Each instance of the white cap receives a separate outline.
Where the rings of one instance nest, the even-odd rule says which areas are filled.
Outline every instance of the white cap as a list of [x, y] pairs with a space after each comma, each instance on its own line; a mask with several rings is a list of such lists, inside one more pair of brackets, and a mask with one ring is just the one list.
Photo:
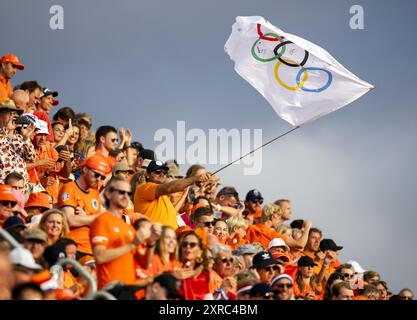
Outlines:
[[273, 238], [275, 239], [271, 240], [268, 246], [268, 249], [271, 249], [273, 247], [285, 247], [286, 249], [286, 251], [290, 251], [290, 249], [283, 239], [279, 238]]
[[49, 135], [48, 125], [47, 122], [39, 119], [38, 118], [36, 126], [38, 130], [37, 133], [38, 134], [47, 134]]
[[362, 273], [366, 272], [366, 270], [362, 268], [362, 267], [358, 262], [354, 261], [350, 260], [352, 261], [349, 261], [346, 263], [352, 265], [352, 267], [355, 273]]
[[24, 117], [33, 122], [36, 126], [37, 128], [37, 123], [39, 120], [37, 116], [33, 114], [27, 113], [25, 113], [20, 116], [23, 117]]
[[21, 247], [20, 248], [16, 248], [11, 251], [10, 254], [10, 259], [11, 263], [16, 265], [20, 265], [29, 269], [39, 270], [43, 269], [41, 268], [43, 267], [36, 263], [30, 251]]

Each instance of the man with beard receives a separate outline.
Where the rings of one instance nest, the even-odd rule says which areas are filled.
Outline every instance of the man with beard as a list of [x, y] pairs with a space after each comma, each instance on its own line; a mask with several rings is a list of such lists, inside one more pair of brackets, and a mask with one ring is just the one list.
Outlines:
[[100, 195], [98, 190], [100, 186], [100, 182], [106, 178], [106, 175], [110, 173], [111, 169], [107, 162], [101, 157], [96, 155], [91, 157], [87, 160], [80, 176], [76, 181], [72, 181], [62, 186], [58, 198], [58, 206], [66, 215], [70, 228], [70, 232], [69, 237], [77, 243], [77, 259], [85, 255], [92, 255], [92, 249], [89, 235], [91, 223], [98, 217], [102, 210]]
[[135, 255], [137, 247], [151, 237], [152, 233], [150, 228], [141, 228], [137, 231], [123, 219], [123, 211], [129, 203], [131, 191], [130, 183], [124, 177], [114, 177], [107, 186], [104, 193], [106, 208], [109, 209], [95, 219], [91, 225], [90, 235], [93, 247], [94, 257], [97, 267], [98, 288], [101, 289], [109, 282], [118, 281], [122, 282], [126, 285], [134, 285], [136, 282], [135, 261]]
[[209, 180], [210, 175], [206, 173], [188, 178], [175, 180], [170, 182], [166, 182], [169, 169], [167, 165], [159, 161], [154, 160], [149, 163], [146, 172], [147, 182], [137, 187], [134, 198], [134, 208], [135, 212], [139, 212], [149, 217], [153, 222], [157, 222], [170, 227], [176, 230], [178, 227], [177, 216], [177, 212], [169, 198], [168, 195], [172, 193], [183, 191], [184, 189], [198, 181], [203, 183]]

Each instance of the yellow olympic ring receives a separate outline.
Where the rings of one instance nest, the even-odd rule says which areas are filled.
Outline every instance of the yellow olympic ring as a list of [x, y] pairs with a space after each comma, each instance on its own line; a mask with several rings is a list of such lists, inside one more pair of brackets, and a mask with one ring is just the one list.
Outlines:
[[[280, 78], [278, 72], [279, 68], [282, 64], [282, 62], [280, 61], [278, 61], [274, 69], [274, 74], [276, 79], [280, 85], [289, 90], [293, 90], [294, 91], [299, 89], [304, 86], [305, 83], [308, 79], [308, 74], [307, 70], [304, 70], [303, 74], [303, 78], [297, 86], [293, 87], [291, 87], [285, 84]], [[297, 64], [296, 62], [289, 59], [286, 59], [286, 61], [292, 63]]]

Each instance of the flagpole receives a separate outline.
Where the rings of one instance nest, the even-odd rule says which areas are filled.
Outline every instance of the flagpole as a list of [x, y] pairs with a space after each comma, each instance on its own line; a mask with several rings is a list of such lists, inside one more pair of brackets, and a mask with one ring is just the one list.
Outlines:
[[222, 167], [213, 173], [212, 173], [213, 175], [218, 173], [219, 172], [230, 166], [234, 163], [242, 159], [258, 150], [275, 141], [294, 131], [299, 128], [301, 127], [299, 126], [297, 126], [295, 127], [281, 135], [276, 137], [272, 139], [255, 149], [237, 159]]

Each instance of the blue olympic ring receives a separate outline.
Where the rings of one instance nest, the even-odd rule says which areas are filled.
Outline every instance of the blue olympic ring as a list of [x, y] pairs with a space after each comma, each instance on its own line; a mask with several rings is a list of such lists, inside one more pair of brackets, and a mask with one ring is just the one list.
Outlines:
[[323, 87], [315, 89], [309, 89], [304, 87], [301, 87], [301, 90], [308, 92], [321, 92], [325, 90], [329, 87], [332, 82], [333, 77], [331, 73], [327, 70], [321, 68], [313, 67], [302, 67], [304, 68], [300, 69], [296, 77], [297, 86], [298, 84], [299, 86], [301, 75], [305, 72], [303, 71], [312, 70], [324, 71], [328, 76], [328, 80], [326, 84]]

